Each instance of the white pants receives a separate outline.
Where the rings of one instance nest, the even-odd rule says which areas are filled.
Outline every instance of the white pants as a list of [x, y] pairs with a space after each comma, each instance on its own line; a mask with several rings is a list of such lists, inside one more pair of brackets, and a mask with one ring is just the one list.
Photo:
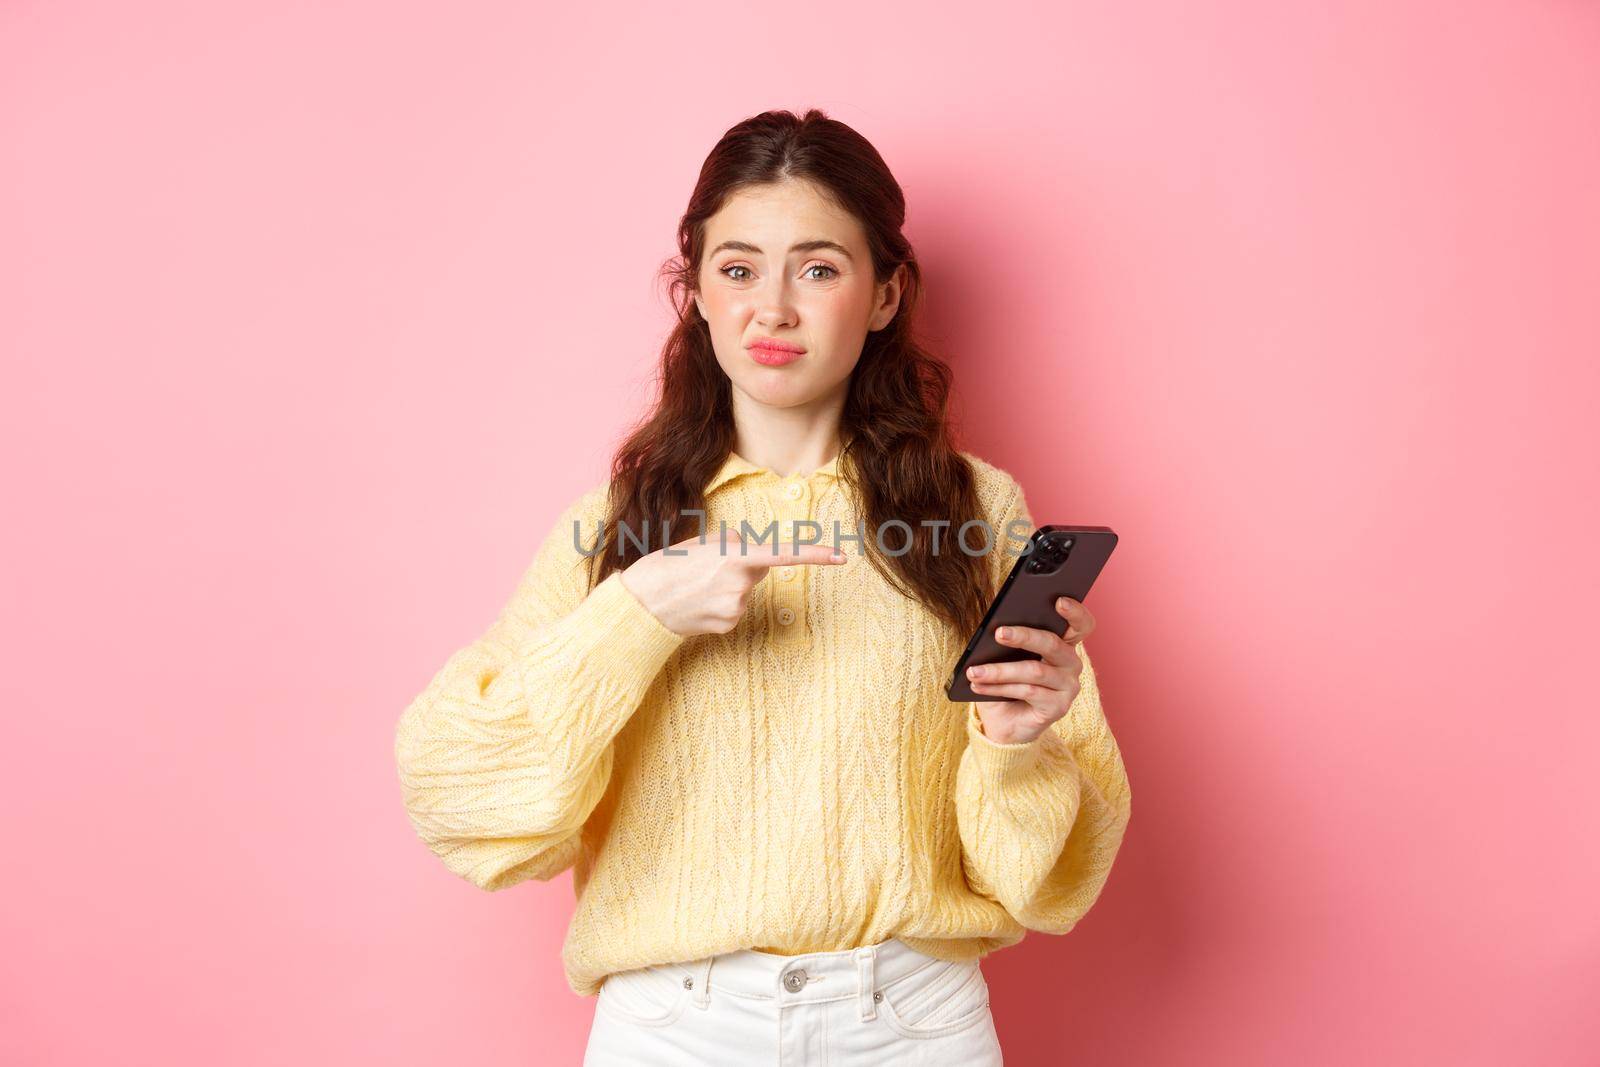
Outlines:
[[786, 956], [747, 949], [689, 962], [663, 964], [611, 974], [601, 987], [583, 1065], [587, 1067], [644, 1064], [677, 1067], [769, 1064], [784, 1067], [939, 1065], [997, 1067], [1003, 1058], [989, 1004], [988, 985], [977, 960], [948, 963], [892, 940], [851, 950]]

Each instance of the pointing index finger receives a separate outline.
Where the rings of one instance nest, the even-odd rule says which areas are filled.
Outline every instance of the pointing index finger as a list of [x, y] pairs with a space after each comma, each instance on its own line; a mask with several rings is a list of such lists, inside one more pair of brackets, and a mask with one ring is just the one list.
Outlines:
[[771, 546], [741, 544], [738, 555], [742, 562], [754, 567], [767, 567], [805, 564], [816, 565], [836, 565], [845, 562], [846, 558], [842, 551], [820, 544], [803, 544], [774, 542]]

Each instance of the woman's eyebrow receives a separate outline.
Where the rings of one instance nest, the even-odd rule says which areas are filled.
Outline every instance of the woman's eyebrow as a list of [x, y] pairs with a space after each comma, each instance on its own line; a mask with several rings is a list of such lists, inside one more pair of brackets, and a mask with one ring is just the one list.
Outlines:
[[[807, 252], [821, 250], [833, 251], [848, 259], [853, 259], [849, 250], [834, 241], [822, 239], [813, 239], [796, 243], [789, 248], [791, 252]], [[724, 250], [729, 250], [757, 254], [764, 254], [760, 248], [750, 243], [736, 240], [723, 241], [709, 253], [713, 255]]]

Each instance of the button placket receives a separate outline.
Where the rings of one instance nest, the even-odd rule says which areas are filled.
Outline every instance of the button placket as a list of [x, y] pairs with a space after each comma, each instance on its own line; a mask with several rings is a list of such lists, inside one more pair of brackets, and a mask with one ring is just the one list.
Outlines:
[[[805, 636], [804, 608], [804, 582], [798, 564], [774, 568], [778, 580], [771, 597], [775, 639], [779, 641], [799, 641]], [[779, 523], [778, 535], [780, 540], [791, 543], [798, 538], [797, 522], [810, 518], [810, 487], [804, 478], [791, 477], [772, 487], [772, 506]]]

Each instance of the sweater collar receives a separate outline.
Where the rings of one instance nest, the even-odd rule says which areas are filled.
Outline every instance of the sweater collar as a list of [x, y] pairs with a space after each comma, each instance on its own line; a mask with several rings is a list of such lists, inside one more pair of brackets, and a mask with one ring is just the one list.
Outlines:
[[[779, 479], [778, 475], [769, 469], [758, 465], [731, 451], [722, 465], [706, 485], [703, 495], [708, 496], [727, 482], [746, 474]], [[808, 481], [815, 478], [837, 479], [837, 455], [803, 478]]]

